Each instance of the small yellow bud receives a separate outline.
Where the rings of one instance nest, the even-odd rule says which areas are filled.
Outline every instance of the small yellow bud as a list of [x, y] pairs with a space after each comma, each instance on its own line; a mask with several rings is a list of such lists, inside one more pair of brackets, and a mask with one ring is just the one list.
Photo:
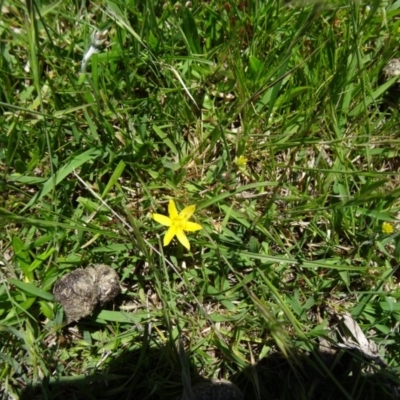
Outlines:
[[247, 161], [248, 161], [246, 157], [242, 155], [240, 156], [235, 158], [234, 162], [237, 166], [240, 169], [238, 170], [244, 171], [246, 168]]
[[382, 225], [382, 232], [386, 234], [389, 234], [393, 233], [394, 229], [393, 224], [388, 222], [383, 222]]

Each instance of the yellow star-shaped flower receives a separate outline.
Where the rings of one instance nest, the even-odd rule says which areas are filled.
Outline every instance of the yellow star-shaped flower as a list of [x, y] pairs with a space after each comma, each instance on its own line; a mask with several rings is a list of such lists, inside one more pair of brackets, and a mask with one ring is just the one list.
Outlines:
[[190, 244], [186, 235], [183, 231], [195, 231], [203, 229], [201, 225], [193, 222], [187, 221], [193, 214], [195, 210], [195, 205], [186, 206], [179, 214], [174, 201], [171, 199], [169, 202], [168, 208], [169, 216], [162, 215], [156, 213], [152, 214], [152, 218], [157, 222], [161, 224], [170, 227], [164, 236], [163, 245], [166, 246], [170, 243], [174, 236], [176, 236], [180, 243], [186, 248], [190, 251]]

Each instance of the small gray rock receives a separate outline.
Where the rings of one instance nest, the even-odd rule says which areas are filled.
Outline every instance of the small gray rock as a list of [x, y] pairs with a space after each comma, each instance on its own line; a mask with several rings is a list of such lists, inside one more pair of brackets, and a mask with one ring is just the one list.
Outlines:
[[99, 302], [101, 306], [107, 302], [112, 300], [120, 293], [119, 277], [116, 271], [107, 265], [103, 264], [95, 264], [94, 267], [96, 270], [97, 276], [97, 280], [99, 291]]
[[[400, 58], [392, 58], [383, 69], [383, 73], [385, 81], [386, 81], [396, 76], [398, 76], [400, 80]], [[396, 84], [392, 87], [396, 90], [400, 90], [400, 82], [396, 82]]]
[[96, 264], [85, 269], [78, 269], [67, 274], [55, 283], [53, 290], [55, 300], [61, 303], [67, 316], [67, 322], [77, 321], [91, 314], [98, 304], [103, 305], [114, 298], [120, 291], [118, 274], [109, 266], [102, 264]]

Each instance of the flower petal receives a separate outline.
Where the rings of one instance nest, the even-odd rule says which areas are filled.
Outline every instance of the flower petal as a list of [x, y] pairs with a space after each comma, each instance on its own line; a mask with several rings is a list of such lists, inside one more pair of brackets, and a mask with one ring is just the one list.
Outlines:
[[183, 230], [186, 231], [197, 231], [202, 229], [202, 226], [200, 224], [192, 222], [187, 222], [183, 224]]
[[168, 210], [170, 218], [173, 219], [177, 217], [178, 216], [178, 212], [174, 201], [173, 199], [170, 199], [168, 207]]
[[182, 245], [189, 250], [190, 250], [190, 244], [188, 240], [186, 235], [182, 229], [178, 229], [176, 232], [176, 234], [177, 238]]
[[169, 245], [174, 236], [177, 234], [176, 228], [174, 227], [170, 227], [164, 236], [163, 245], [165, 246]]
[[156, 214], [152, 214], [152, 218], [157, 222], [163, 225], [167, 226], [171, 226], [172, 222], [170, 218], [166, 216], [160, 214], [154, 213]]
[[193, 214], [195, 210], [196, 206], [195, 205], [192, 205], [185, 207], [182, 211], [179, 216], [183, 219], [181, 220], [185, 220], [187, 221]]

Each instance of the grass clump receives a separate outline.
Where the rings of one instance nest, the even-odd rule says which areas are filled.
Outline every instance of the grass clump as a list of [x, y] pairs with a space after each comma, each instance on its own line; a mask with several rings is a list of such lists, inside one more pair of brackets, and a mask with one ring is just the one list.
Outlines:
[[[202, 378], [234, 380], [246, 398], [321, 399], [395, 398], [399, 387], [398, 300], [399, 227], [398, 106], [388, 99], [398, 77], [382, 81], [381, 71], [397, 53], [399, 4], [346, 2], [221, 1], [175, 3], [150, 1], [106, 2], [88, 6], [69, 1], [50, 4], [2, 2], [0, 77], [0, 272], [1, 393], [10, 398], [103, 398], [174, 399]], [[54, 301], [53, 286], [64, 274], [96, 263], [110, 265], [120, 276], [122, 291], [115, 300], [76, 323], [67, 325], [63, 309]], [[338, 348], [337, 327], [343, 314], [350, 314], [368, 338], [376, 344], [384, 366], [350, 346]], [[170, 202], [176, 203], [175, 239], [163, 247], [164, 228], [152, 220], [152, 215], [167, 216]], [[190, 223], [203, 228], [182, 239], [177, 213], [190, 204], [197, 206]]]

